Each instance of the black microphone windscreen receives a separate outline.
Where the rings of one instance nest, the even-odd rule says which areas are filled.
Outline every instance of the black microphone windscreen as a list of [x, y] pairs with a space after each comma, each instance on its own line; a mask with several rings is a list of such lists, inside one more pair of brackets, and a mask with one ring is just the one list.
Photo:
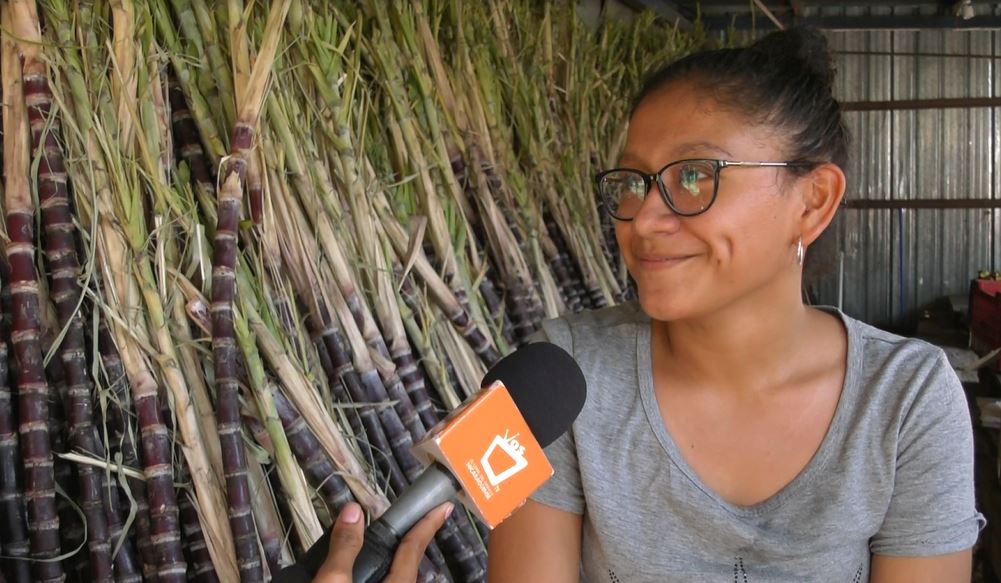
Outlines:
[[481, 386], [486, 387], [498, 380], [503, 382], [539, 444], [544, 448], [567, 431], [582, 409], [586, 398], [586, 381], [580, 368], [571, 355], [554, 343], [538, 342], [525, 345], [501, 359], [485, 375]]

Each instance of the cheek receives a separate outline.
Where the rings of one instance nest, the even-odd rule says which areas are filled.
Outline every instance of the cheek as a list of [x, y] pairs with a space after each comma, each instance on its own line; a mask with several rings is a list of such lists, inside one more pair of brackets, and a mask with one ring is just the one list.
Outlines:
[[616, 221], [614, 226], [616, 238], [621, 254], [628, 259], [628, 255], [632, 237], [631, 222]]
[[631, 222], [616, 221], [615, 228], [615, 235], [619, 250], [619, 254], [629, 274], [635, 277], [636, 273], [636, 268], [632, 248], [632, 243], [634, 236]]
[[[740, 205], [733, 204], [711, 209], [706, 216], [707, 224], [711, 218], [712, 222], [700, 230], [711, 252], [713, 264], [720, 268], [725, 265], [766, 262], [782, 247], [777, 242], [785, 237], [785, 233], [789, 230], [787, 218], [775, 207], [779, 202], [773, 193], [755, 193], [745, 196]], [[718, 211], [714, 216], [708, 216], [714, 210]]]

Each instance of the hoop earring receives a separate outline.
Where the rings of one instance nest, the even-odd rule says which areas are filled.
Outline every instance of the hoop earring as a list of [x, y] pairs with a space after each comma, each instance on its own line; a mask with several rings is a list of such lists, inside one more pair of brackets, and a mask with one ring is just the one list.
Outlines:
[[805, 249], [803, 243], [802, 238], [800, 238], [797, 244], [797, 249], [796, 253], [797, 265], [802, 266], [804, 262], [805, 253]]

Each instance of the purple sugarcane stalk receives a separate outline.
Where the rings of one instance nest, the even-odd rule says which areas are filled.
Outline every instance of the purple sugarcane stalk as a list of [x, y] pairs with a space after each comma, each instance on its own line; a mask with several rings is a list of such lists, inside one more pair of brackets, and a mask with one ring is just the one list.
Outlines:
[[[47, 258], [52, 280], [50, 296], [56, 306], [60, 326], [66, 329], [59, 351], [67, 385], [68, 403], [69, 441], [74, 448], [99, 459], [104, 459], [103, 445], [94, 439], [92, 389], [87, 367], [83, 326], [78, 307], [81, 295], [77, 279], [80, 271], [67, 188], [67, 177], [56, 135], [58, 124], [51, 111], [52, 97], [46, 74], [24, 75], [25, 96], [32, 139], [32, 149], [38, 158], [37, 173], [38, 192]], [[113, 579], [112, 558], [107, 516], [105, 512], [103, 494], [106, 490], [103, 472], [87, 464], [77, 466], [80, 488], [80, 505], [87, 519], [87, 536], [93, 580], [99, 583], [110, 583]]]
[[19, 458], [17, 433], [10, 387], [8, 383], [8, 350], [6, 342], [0, 341], [0, 538], [6, 555], [11, 557], [3, 561], [11, 583], [30, 583], [31, 577], [28, 561], [29, 545], [24, 513], [22, 496], [18, 484], [18, 462]]
[[[4, 128], [5, 210], [7, 230], [10, 240], [6, 249], [10, 270], [12, 314], [11, 338], [15, 357], [15, 384], [18, 396], [19, 432], [24, 471], [25, 494], [31, 554], [33, 559], [41, 559], [33, 564], [35, 579], [42, 582], [60, 582], [64, 577], [60, 564], [52, 560], [60, 553], [59, 522], [55, 501], [55, 484], [50, 437], [48, 402], [49, 392], [39, 340], [41, 312], [38, 295], [38, 278], [35, 267], [34, 208], [29, 185], [29, 134], [18, 51], [9, 33], [4, 33], [2, 70], [4, 103]], [[21, 1], [4, 6], [4, 26], [10, 26], [24, 20], [15, 16], [15, 6], [24, 10]], [[44, 68], [42, 62], [34, 58], [23, 64], [29, 73]], [[21, 38], [25, 25], [22, 21], [12, 33]], [[37, 34], [37, 20], [28, 26], [28, 35]]]
[[254, 138], [254, 128], [251, 124], [237, 123], [231, 138], [232, 155], [225, 165], [223, 186], [219, 193], [217, 226], [213, 246], [212, 305], [212, 341], [216, 389], [216, 406], [227, 491], [230, 524], [234, 537], [241, 580], [245, 582], [263, 581], [263, 569], [251, 507], [251, 496], [247, 472], [247, 463], [242, 437], [239, 397], [238, 368], [240, 352], [236, 342], [233, 318], [233, 306], [236, 290], [235, 274], [239, 223], [241, 213], [243, 184]]
[[[123, 364], [106, 323], [102, 317], [98, 324], [98, 347], [109, 392], [111, 396], [109, 400], [107, 429], [111, 432], [109, 442], [113, 451], [121, 453], [123, 465], [136, 468], [141, 467], [133, 433], [130, 427], [133, 415], [129, 384]], [[156, 560], [152, 550], [148, 501], [145, 482], [129, 476], [127, 480], [129, 491], [136, 506], [135, 525], [138, 551], [143, 581], [150, 582], [156, 580]], [[131, 566], [122, 566], [116, 556], [116, 577], [120, 582], [136, 570]], [[121, 526], [116, 529], [110, 520], [109, 525], [112, 529], [113, 540], [118, 540]], [[119, 498], [117, 489], [109, 488], [108, 496], [111, 501]], [[127, 552], [131, 553], [131, 542], [128, 537], [119, 552], [125, 551], [126, 546], [130, 547]], [[114, 511], [117, 504], [111, 503], [108, 510]], [[112, 512], [112, 516], [121, 516], [116, 512]]]

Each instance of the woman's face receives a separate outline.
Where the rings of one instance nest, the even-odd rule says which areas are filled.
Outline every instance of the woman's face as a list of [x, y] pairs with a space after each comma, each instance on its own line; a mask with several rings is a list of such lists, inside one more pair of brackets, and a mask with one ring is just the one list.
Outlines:
[[[691, 217], [679, 217], [670, 210], [654, 184], [632, 221], [616, 221], [616, 234], [626, 265], [636, 282], [640, 301], [646, 313], [656, 320], [669, 321], [708, 315], [743, 298], [769, 297], [791, 285], [798, 295], [799, 279], [796, 269], [796, 246], [800, 236], [798, 220], [804, 209], [802, 197], [794, 194], [803, 184], [781, 167], [729, 167], [721, 170], [717, 198], [705, 213]], [[724, 159], [734, 161], [785, 161], [787, 153], [778, 132], [748, 123], [738, 112], [725, 109], [689, 83], [676, 82], [644, 98], [631, 119], [626, 146], [619, 165], [653, 173], [672, 161], [691, 158]]]

